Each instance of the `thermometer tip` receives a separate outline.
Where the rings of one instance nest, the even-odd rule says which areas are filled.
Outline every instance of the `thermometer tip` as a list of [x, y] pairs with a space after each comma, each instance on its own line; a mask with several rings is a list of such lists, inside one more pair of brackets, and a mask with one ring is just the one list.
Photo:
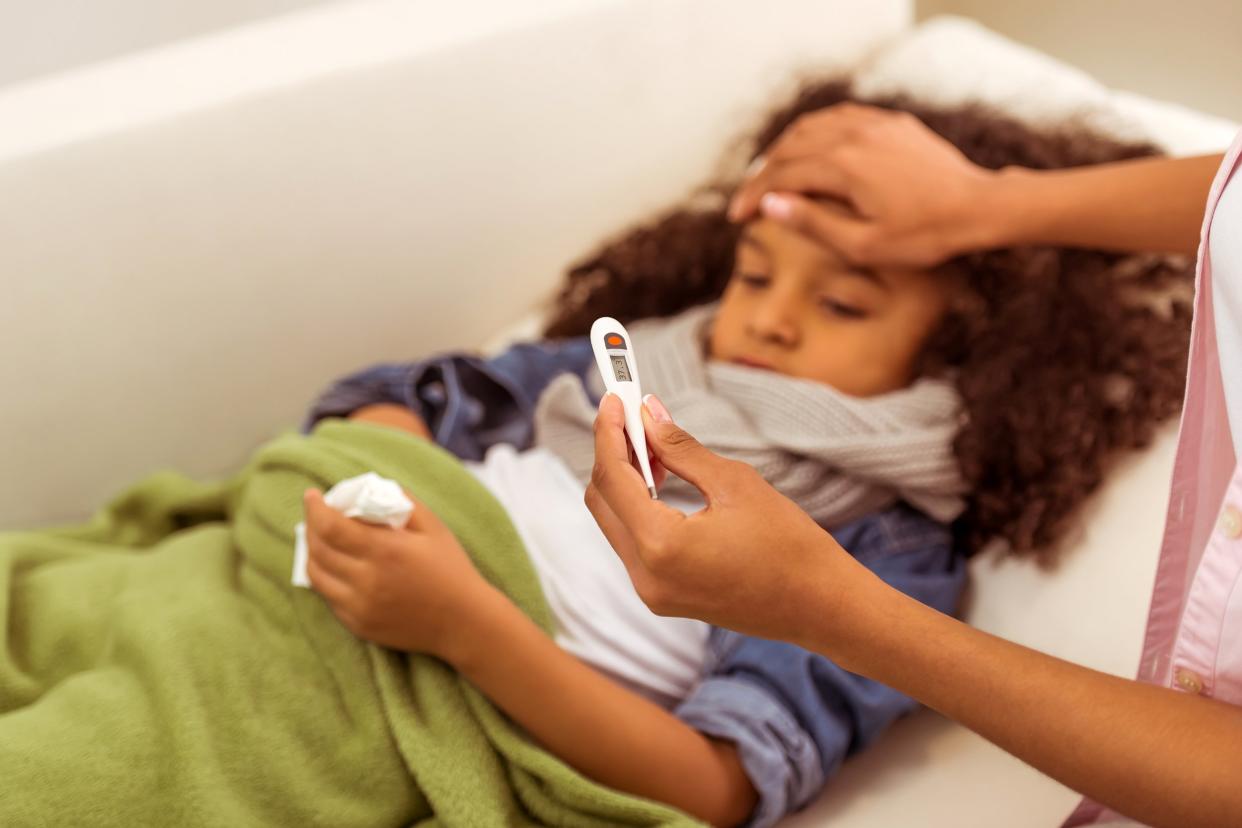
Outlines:
[[656, 490], [654, 486], [648, 486], [648, 490], [652, 499], [658, 499], [658, 495]]

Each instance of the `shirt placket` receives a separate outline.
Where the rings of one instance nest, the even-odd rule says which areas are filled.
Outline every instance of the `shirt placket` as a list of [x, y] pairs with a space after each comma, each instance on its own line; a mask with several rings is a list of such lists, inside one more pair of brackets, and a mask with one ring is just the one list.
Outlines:
[[1175, 689], [1197, 695], [1212, 696], [1215, 688], [1217, 655], [1220, 649], [1223, 620], [1231, 593], [1242, 571], [1242, 476], [1235, 472], [1219, 507], [1216, 525], [1209, 539], [1185, 605], [1172, 655], [1169, 685]]

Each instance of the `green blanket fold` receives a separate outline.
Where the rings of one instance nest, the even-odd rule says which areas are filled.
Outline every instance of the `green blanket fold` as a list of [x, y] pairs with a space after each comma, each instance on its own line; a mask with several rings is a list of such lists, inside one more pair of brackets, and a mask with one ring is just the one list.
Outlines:
[[0, 826], [293, 825], [344, 826], [685, 825], [693, 821], [671, 808], [618, 793], [591, 782], [533, 744], [470, 685], [437, 659], [399, 654], [360, 642], [343, 628], [316, 594], [289, 585], [294, 525], [302, 517], [301, 492], [370, 470], [398, 481], [439, 515], [460, 539], [480, 570], [546, 630], [552, 624], [532, 567], [504, 510], [455, 459], [435, 446], [391, 429], [328, 420], [309, 437], [283, 436], [260, 450], [245, 471], [225, 484], [205, 485], [171, 474], [156, 475], [135, 486], [82, 527], [0, 535], [0, 587], [4, 648], [0, 656]]

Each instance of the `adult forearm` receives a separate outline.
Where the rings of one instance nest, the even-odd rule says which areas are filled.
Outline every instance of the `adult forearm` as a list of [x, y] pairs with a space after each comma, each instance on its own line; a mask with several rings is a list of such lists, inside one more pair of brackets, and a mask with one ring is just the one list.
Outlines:
[[835, 613], [831, 631], [810, 644], [849, 669], [886, 683], [956, 720], [1050, 776], [1130, 816], [1156, 826], [1237, 826], [1242, 810], [1242, 710], [1229, 705], [1097, 672], [983, 633], [904, 596], [864, 572], [854, 572], [855, 594], [849, 601], [850, 612]]
[[983, 230], [978, 245], [1002, 247], [1018, 244], [1043, 244], [1130, 251], [1194, 253], [1198, 244], [1208, 193], [1223, 156], [1145, 159], [1045, 172], [1011, 167], [993, 177], [978, 205], [977, 227]]
[[612, 682], [561, 649], [544, 632], [508, 602], [497, 602], [478, 618], [479, 629], [470, 637], [482, 646], [464, 646], [452, 660], [455, 667], [498, 706], [528, 731], [541, 745], [585, 775], [608, 786], [643, 797], [668, 803], [712, 824], [729, 825], [741, 823], [755, 806], [755, 794], [732, 745], [709, 739], [657, 705]]

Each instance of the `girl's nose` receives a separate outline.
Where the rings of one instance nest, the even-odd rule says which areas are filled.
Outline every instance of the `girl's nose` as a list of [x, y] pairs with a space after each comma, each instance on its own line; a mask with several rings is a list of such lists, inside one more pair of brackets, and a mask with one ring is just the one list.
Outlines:
[[748, 320], [748, 332], [753, 336], [763, 341], [785, 347], [791, 347], [797, 343], [798, 331], [796, 311], [792, 298], [776, 296], [769, 296], [759, 303]]

